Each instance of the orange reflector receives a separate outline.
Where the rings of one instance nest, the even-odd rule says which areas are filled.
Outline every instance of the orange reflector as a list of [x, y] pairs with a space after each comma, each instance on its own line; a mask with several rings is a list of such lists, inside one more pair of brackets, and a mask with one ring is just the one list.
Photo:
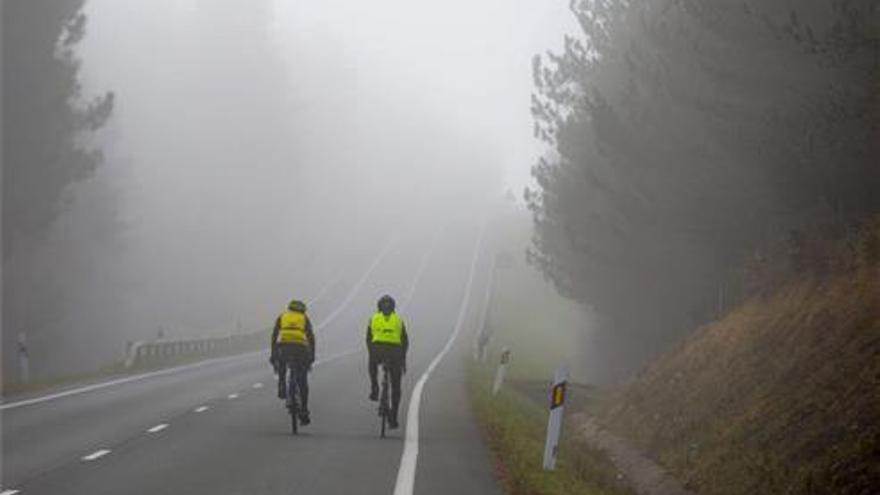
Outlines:
[[553, 387], [551, 394], [551, 403], [550, 408], [551, 410], [561, 406], [564, 404], [565, 396], [566, 382], [561, 382]]

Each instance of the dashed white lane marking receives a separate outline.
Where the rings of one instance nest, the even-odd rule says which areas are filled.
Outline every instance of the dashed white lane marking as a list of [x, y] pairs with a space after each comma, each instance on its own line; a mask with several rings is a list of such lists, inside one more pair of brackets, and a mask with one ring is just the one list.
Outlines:
[[170, 425], [166, 424], [159, 424], [157, 425], [152, 427], [147, 430], [148, 433], [156, 433], [161, 431], [165, 429]]
[[93, 461], [102, 457], [110, 453], [111, 451], [107, 449], [102, 449], [80, 458], [84, 461]]
[[0, 491], [0, 495], [14, 495], [19, 493], [19, 490], [9, 489], [8, 489], [1, 492]]
[[463, 325], [473, 284], [477, 261], [480, 253], [486, 226], [484, 222], [475, 247], [467, 282], [465, 288], [462, 302], [454, 329], [442, 350], [435, 356], [417, 382], [414, 388], [408, 405], [404, 446], [393, 494], [398, 495], [412, 495], [413, 492], [419, 446], [419, 417], [420, 403], [424, 386], [431, 373], [451, 348]]
[[209, 407], [207, 406], [200, 406], [194, 409], [194, 412], [199, 413], [203, 412], [209, 409]]
[[252, 384], [252, 388], [256, 389], [260, 389], [263, 388], [263, 383], [259, 382]]
[[232, 393], [228, 395], [227, 398], [231, 400], [239, 397], [239, 394], [235, 393]]

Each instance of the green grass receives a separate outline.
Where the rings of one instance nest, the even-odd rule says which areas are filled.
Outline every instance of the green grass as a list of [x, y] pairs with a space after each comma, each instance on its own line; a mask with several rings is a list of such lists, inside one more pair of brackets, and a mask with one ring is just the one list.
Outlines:
[[616, 481], [616, 470], [606, 457], [564, 434], [556, 469], [552, 471], [543, 470], [542, 465], [547, 416], [547, 409], [531, 397], [511, 386], [504, 386], [497, 396], [490, 396], [491, 371], [487, 367], [471, 363], [469, 371], [469, 393], [473, 409], [488, 444], [496, 456], [497, 473], [509, 494], [516, 495], [605, 495], [630, 494], [629, 490]]
[[8, 397], [62, 387], [69, 385], [92, 382], [104, 378], [121, 375], [127, 371], [122, 362], [111, 364], [99, 369], [88, 372], [67, 375], [35, 380], [29, 383], [12, 382], [3, 384], [0, 393], [4, 397]]
[[[527, 216], [515, 212], [497, 222], [494, 242], [513, 260], [496, 271], [494, 289], [486, 326], [492, 329], [492, 339], [485, 363], [469, 363], [468, 388], [474, 413], [488, 443], [495, 455], [498, 474], [511, 495], [615, 495], [632, 493], [617, 480], [617, 471], [606, 457], [564, 431], [556, 471], [544, 471], [542, 465], [547, 422], [547, 385], [560, 364], [570, 364], [576, 381], [585, 318], [583, 310], [576, 304], [559, 296], [534, 268], [526, 265], [523, 254], [529, 242], [531, 225]], [[593, 388], [572, 384], [567, 402], [566, 415], [591, 408], [598, 391]], [[506, 384], [494, 398], [490, 393], [492, 378], [503, 347], [512, 350]]]

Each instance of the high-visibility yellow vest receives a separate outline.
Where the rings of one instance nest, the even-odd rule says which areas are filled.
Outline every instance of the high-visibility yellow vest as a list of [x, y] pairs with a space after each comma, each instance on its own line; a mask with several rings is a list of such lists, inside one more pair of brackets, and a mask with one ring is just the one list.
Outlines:
[[299, 312], [289, 311], [285, 311], [280, 315], [279, 330], [276, 341], [279, 344], [293, 344], [308, 345], [308, 340], [306, 334], [306, 319], [305, 314]]
[[403, 330], [403, 322], [396, 313], [392, 313], [387, 316], [380, 312], [376, 312], [372, 317], [370, 325], [371, 339], [372, 343], [385, 343], [401, 345], [401, 338]]

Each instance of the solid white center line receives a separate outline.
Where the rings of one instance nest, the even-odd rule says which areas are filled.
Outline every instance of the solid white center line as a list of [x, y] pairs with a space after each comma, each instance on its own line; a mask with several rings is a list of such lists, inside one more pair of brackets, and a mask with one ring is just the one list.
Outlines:
[[111, 451], [107, 449], [101, 449], [81, 458], [84, 461], [92, 461], [100, 458], [110, 453]]
[[209, 408], [210, 407], [202, 405], [204, 406], [200, 406], [195, 409], [194, 408], [194, 412], [199, 413], [203, 412], [209, 409]]
[[8, 489], [1, 492], [0, 491], [0, 495], [14, 495], [20, 492], [18, 491], [20, 490]]
[[148, 429], [147, 432], [152, 433], [160, 432], [161, 431], [165, 429], [170, 425], [166, 424], [159, 424], [155, 426], [152, 426], [154, 427]]
[[469, 273], [455, 326], [445, 345], [434, 358], [418, 380], [411, 394], [407, 412], [404, 446], [393, 493], [395, 495], [412, 495], [413, 493], [419, 447], [419, 415], [421, 398], [425, 384], [433, 371], [451, 348], [464, 323], [467, 308], [469, 304], [477, 263], [481, 249], [486, 226], [484, 222], [474, 250]]
[[232, 393], [228, 395], [227, 398], [231, 400], [231, 399], [235, 399], [238, 398], [239, 395], [236, 393]]
[[257, 382], [252, 385], [252, 388], [257, 389], [263, 388], [263, 383]]

